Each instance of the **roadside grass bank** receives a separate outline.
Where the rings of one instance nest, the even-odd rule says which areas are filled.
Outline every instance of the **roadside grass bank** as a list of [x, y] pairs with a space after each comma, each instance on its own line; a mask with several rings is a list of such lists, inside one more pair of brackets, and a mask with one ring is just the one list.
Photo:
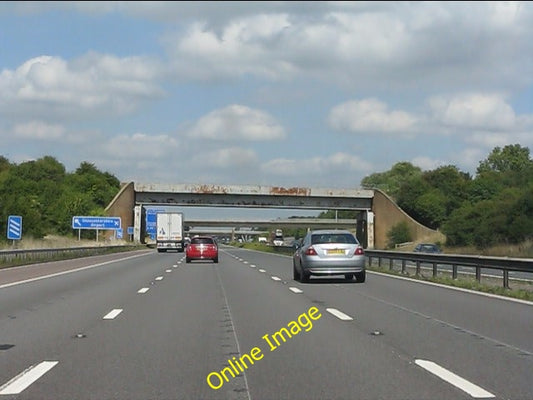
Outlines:
[[[146, 249], [147, 245], [133, 245], [130, 243], [115, 241], [109, 242], [104, 241], [100, 242], [86, 240], [80, 241], [74, 238], [50, 236], [39, 240], [31, 239], [27, 239], [16, 243], [16, 246], [5, 244], [0, 248], [0, 269], [24, 265], [28, 265], [45, 262], [50, 262], [92, 256], [132, 251]], [[29, 252], [26, 250], [34, 250]]]
[[[533, 281], [522, 280], [510, 278], [509, 280], [510, 288], [504, 288], [500, 277], [482, 276], [481, 282], [478, 282], [473, 275], [459, 272], [457, 279], [453, 279], [450, 272], [440, 271], [436, 277], [432, 277], [432, 269], [425, 269], [423, 268], [420, 275], [415, 275], [416, 268], [407, 266], [405, 274], [400, 271], [392, 270], [383, 267], [369, 266], [367, 262], [367, 270], [391, 275], [407, 277], [412, 279], [429, 282], [487, 293], [529, 301], [533, 301]], [[292, 249], [266, 245], [261, 243], [234, 243], [229, 244], [235, 247], [291, 256], [294, 253]]]

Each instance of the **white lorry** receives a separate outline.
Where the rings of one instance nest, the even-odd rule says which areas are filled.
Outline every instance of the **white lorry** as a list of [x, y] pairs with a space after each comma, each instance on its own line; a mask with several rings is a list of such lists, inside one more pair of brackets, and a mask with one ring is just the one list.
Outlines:
[[179, 212], [162, 212], [157, 213], [156, 228], [156, 247], [158, 252], [165, 252], [168, 250], [176, 250], [179, 252], [184, 252], [184, 228], [183, 213]]

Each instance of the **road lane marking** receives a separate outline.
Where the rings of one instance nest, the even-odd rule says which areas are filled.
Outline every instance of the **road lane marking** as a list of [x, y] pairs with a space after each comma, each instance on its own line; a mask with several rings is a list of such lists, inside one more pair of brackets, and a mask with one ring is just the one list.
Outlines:
[[466, 380], [446, 369], [431, 361], [416, 359], [415, 363], [426, 370], [467, 393], [474, 398], [494, 398], [495, 395], [472, 383]]
[[147, 292], [149, 289], [150, 288], [144, 287], [146, 288], [141, 288], [137, 293], [143, 294]]
[[296, 287], [289, 287], [289, 291], [290, 290], [295, 293], [303, 293], [303, 291]]
[[281, 278], [280, 278], [276, 276], [271, 276], [271, 279], [275, 281], [281, 281]]
[[267, 270], [261, 269], [259, 269], [259, 272], [265, 273], [266, 271]]
[[256, 268], [256, 265], [252, 264], [250, 264], [251, 269], [252, 268]]
[[58, 361], [44, 361], [39, 364], [32, 366], [1, 387], [0, 388], [0, 395], [12, 395], [19, 394], [38, 379], [41, 377], [56, 365], [58, 364]]
[[243, 261], [244, 264], [249, 264], [249, 262], [247, 261]]
[[[98, 267], [121, 261], [125, 261], [131, 259], [143, 256], [149, 255], [152, 253], [144, 253], [146, 254], [136, 255], [116, 260], [112, 260], [79, 268], [60, 272], [28, 279], [11, 283], [0, 285], [0, 289], [18, 285], [32, 282], [44, 279], [51, 278], [63, 275], [81, 271]], [[18, 268], [26, 268], [29, 266], [23, 266], [19, 267], [13, 267], [13, 269]]]
[[113, 319], [117, 317], [123, 310], [124, 309], [114, 309], [104, 316], [103, 319]]
[[170, 269], [165, 270], [166, 273], [169, 273], [173, 271]]
[[523, 300], [495, 294], [482, 292], [469, 289], [446, 285], [433, 282], [425, 281], [420, 280], [412, 278], [373, 271], [368, 271], [369, 273], [389, 278], [397, 279], [425, 285], [438, 287], [451, 290], [463, 292], [496, 299], [529, 305], [533, 305], [533, 301]]
[[349, 320], [353, 320], [353, 318], [334, 308], [326, 308], [326, 312], [327, 311], [338, 318], [342, 320], [348, 321]]
[[155, 278], [156, 281], [160, 281], [163, 280], [163, 276], [159, 276]]

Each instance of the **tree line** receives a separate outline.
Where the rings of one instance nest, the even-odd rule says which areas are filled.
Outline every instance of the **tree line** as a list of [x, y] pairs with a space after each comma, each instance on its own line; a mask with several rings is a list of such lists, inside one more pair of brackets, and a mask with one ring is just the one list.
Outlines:
[[528, 148], [515, 144], [502, 147], [495, 147], [485, 160], [480, 161], [474, 176], [459, 170], [456, 166], [450, 165], [439, 167], [433, 170], [424, 171], [408, 162], [399, 162], [388, 171], [367, 176], [361, 182], [362, 187], [380, 189], [392, 197], [403, 210], [417, 221], [431, 228], [441, 230], [447, 237], [446, 244], [452, 246], [475, 246], [481, 249], [498, 244], [518, 244], [533, 238], [533, 162]]
[[[17, 164], [10, 162], [5, 156], [0, 156], [0, 232], [5, 232], [0, 236], [2, 241], [7, 241], [7, 221], [9, 215], [18, 215], [23, 217], [23, 238], [28, 237], [39, 239], [49, 234], [66, 235], [72, 235], [72, 217], [77, 215], [90, 216], [103, 216], [105, 208], [118, 192], [120, 188], [120, 181], [110, 173], [100, 171], [94, 164], [83, 161], [74, 172], [67, 172], [63, 164], [53, 157], [46, 156], [36, 160], [28, 161]], [[91, 231], [83, 231], [81, 236], [89, 238], [96, 233]]]
[[[447, 237], [447, 246], [475, 246], [483, 248], [499, 243], [519, 243], [533, 238], [533, 162], [528, 148], [515, 144], [502, 147], [495, 147], [485, 160], [480, 161], [474, 177], [452, 165], [442, 166], [432, 170], [424, 171], [408, 162], [397, 162], [390, 170], [369, 175], [361, 181], [361, 187], [369, 189], [380, 189], [393, 198], [400, 207], [414, 219], [431, 228], [441, 230]], [[15, 164], [0, 155], [0, 232], [6, 232], [8, 215], [19, 215], [23, 217], [23, 235], [42, 239], [46, 234], [72, 235], [72, 216], [79, 215], [94, 216], [105, 215], [104, 210], [120, 189], [120, 181], [110, 173], [101, 171], [93, 164], [85, 161], [73, 172], [67, 172], [63, 164], [51, 156]], [[338, 218], [356, 218], [353, 212], [338, 210]], [[335, 211], [322, 212], [319, 217], [334, 218]], [[83, 237], [92, 237], [94, 231], [82, 231]], [[1, 235], [0, 240], [5, 241], [7, 236]], [[298, 236], [304, 232], [293, 232]]]

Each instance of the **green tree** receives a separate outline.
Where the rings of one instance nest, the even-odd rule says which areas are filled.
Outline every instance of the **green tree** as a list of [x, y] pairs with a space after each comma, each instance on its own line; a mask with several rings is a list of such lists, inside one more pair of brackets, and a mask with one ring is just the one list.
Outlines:
[[500, 172], [506, 172], [511, 171], [518, 172], [523, 171], [529, 168], [532, 162], [529, 155], [529, 150], [527, 147], [523, 147], [518, 144], [504, 146], [503, 149], [499, 147], [495, 147], [487, 158], [479, 163], [477, 170], [477, 174], [482, 174], [489, 171]]
[[361, 186], [368, 189], [380, 189], [396, 200], [399, 191], [404, 183], [422, 174], [422, 170], [408, 162], [397, 162], [389, 171], [372, 174], [362, 179]]
[[406, 221], [402, 221], [393, 226], [387, 233], [388, 243], [388, 248], [394, 248], [396, 244], [404, 243], [412, 241], [412, 234], [408, 225]]

